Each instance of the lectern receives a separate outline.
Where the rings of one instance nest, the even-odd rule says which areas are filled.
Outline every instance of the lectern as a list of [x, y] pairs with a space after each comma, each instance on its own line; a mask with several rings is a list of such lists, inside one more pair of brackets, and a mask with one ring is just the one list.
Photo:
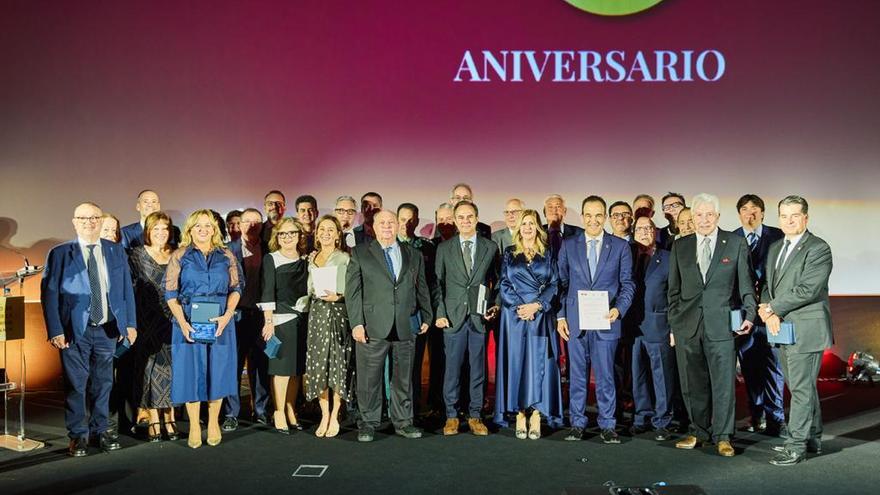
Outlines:
[[[26, 362], [24, 350], [25, 326], [25, 315], [24, 296], [8, 296], [8, 291], [5, 287], [9, 281], [2, 280], [3, 294], [0, 298], [0, 344], [3, 348], [3, 360], [0, 369], [0, 391], [3, 395], [3, 430], [0, 439], [0, 447], [20, 452], [30, 451], [44, 447], [44, 443], [26, 438], [25, 431], [25, 413], [24, 409], [26, 385]], [[10, 347], [17, 344], [19, 348], [19, 373], [17, 382], [11, 380], [8, 371], [12, 365], [8, 358]], [[38, 269], [32, 273], [27, 270], [20, 270], [13, 279], [18, 281], [20, 285], [25, 277], [37, 273]], [[17, 408], [13, 402], [16, 395], [18, 399]], [[17, 415], [16, 419], [10, 416]]]

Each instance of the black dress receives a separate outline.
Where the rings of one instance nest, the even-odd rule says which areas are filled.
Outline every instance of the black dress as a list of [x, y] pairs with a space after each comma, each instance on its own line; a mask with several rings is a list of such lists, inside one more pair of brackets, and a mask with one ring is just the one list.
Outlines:
[[133, 346], [135, 391], [139, 396], [139, 406], [145, 408], [165, 408], [172, 407], [171, 394], [171, 344], [172, 316], [165, 300], [165, 274], [167, 265], [157, 263], [147, 252], [144, 246], [139, 246], [132, 249], [129, 257], [136, 307], [138, 337]]
[[282, 342], [276, 359], [269, 359], [268, 370], [269, 375], [288, 376], [298, 376], [304, 374], [306, 362], [308, 307], [308, 262], [306, 258], [291, 259], [276, 251], [263, 256], [263, 280], [262, 295], [260, 307], [264, 309], [272, 309], [276, 337]]

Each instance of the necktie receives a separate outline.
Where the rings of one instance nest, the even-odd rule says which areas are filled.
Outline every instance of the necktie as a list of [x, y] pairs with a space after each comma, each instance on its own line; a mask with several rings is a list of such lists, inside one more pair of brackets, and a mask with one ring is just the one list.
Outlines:
[[88, 245], [89, 254], [88, 258], [87, 269], [90, 288], [90, 305], [89, 318], [91, 322], [96, 324], [101, 322], [104, 318], [103, 311], [100, 278], [97, 260], [95, 254], [96, 245]]
[[598, 261], [597, 256], [596, 249], [597, 239], [590, 239], [588, 243], [589, 247], [588, 252], [588, 260], [590, 271], [591, 279], [595, 279], [596, 275]]
[[549, 238], [550, 236], [551, 253], [558, 253], [560, 249], [561, 245], [562, 237], [560, 230], [556, 229], [550, 229]]
[[390, 254], [392, 249], [392, 247], [382, 249], [389, 273], [391, 274], [393, 280], [396, 280], [396, 276], [394, 268], [392, 259]]
[[471, 250], [472, 241], [468, 240], [463, 241], [462, 253], [465, 266], [468, 275], [470, 275], [472, 271], [473, 267], [473, 262]]
[[710, 265], [711, 261], [712, 254], [710, 248], [710, 240], [708, 237], [704, 237], [701, 243], [701, 253], [699, 259], [699, 265], [703, 280], [705, 282], [707, 273]]
[[753, 251], [757, 245], [758, 237], [754, 232], [750, 232], [747, 236], [747, 241], [750, 251]]
[[775, 270], [773, 276], [774, 285], [777, 282], [783, 267], [785, 263], [786, 257], [790, 246], [791, 240], [785, 239], [783, 249], [779, 258], [776, 264]]

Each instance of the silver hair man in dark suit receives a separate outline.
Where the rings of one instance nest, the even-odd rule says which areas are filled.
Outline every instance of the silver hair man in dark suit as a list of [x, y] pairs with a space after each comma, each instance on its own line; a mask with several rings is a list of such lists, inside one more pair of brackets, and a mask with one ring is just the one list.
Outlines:
[[791, 394], [787, 436], [782, 446], [774, 447], [778, 453], [769, 463], [779, 466], [794, 465], [804, 460], [806, 453], [819, 453], [821, 449], [822, 419], [817, 389], [817, 381], [824, 351], [833, 345], [828, 284], [833, 265], [831, 249], [827, 243], [807, 230], [808, 216], [808, 203], [803, 197], [787, 195], [778, 205], [779, 225], [785, 236], [769, 247], [765, 271], [768, 282], [764, 286], [759, 310], [771, 337], [779, 334], [783, 322], [792, 323], [795, 338], [792, 344], [779, 344], [781, 368]]
[[502, 256], [504, 251], [513, 244], [512, 239], [513, 235], [513, 231], [524, 208], [524, 202], [517, 198], [512, 198], [507, 200], [503, 211], [505, 227], [492, 233], [492, 239], [498, 246], [499, 252]]

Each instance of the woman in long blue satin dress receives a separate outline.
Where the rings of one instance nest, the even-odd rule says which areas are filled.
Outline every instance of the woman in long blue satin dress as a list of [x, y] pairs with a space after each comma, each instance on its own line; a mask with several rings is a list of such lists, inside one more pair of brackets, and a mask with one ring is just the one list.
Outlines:
[[[171, 401], [176, 404], [185, 403], [190, 425], [188, 445], [193, 448], [201, 446], [201, 429], [199, 423], [200, 402], [208, 401], [208, 444], [214, 446], [221, 442], [219, 414], [223, 397], [238, 393], [235, 372], [237, 368], [236, 338], [233, 315], [241, 293], [240, 269], [234, 254], [223, 245], [218, 224], [209, 210], [197, 210], [190, 215], [186, 221], [180, 246], [172, 255], [166, 270], [166, 299], [174, 317], [172, 333], [172, 374]], [[217, 326], [215, 342], [208, 344], [194, 342], [190, 335], [193, 330], [189, 320], [193, 302], [212, 302], [220, 305], [220, 316], [215, 319]]]
[[[514, 231], [513, 245], [504, 252], [500, 281], [502, 304], [496, 373], [496, 401], [494, 422], [507, 427], [504, 415], [516, 412], [516, 438], [540, 439], [541, 416], [545, 417], [549, 426], [556, 428], [562, 425], [562, 407], [561, 380], [557, 360], [559, 349], [555, 337], [555, 316], [552, 309], [552, 302], [557, 290], [558, 277], [555, 266], [549, 256], [546, 233], [542, 230], [539, 214], [534, 210], [524, 210]], [[526, 412], [532, 410], [526, 430]]]

